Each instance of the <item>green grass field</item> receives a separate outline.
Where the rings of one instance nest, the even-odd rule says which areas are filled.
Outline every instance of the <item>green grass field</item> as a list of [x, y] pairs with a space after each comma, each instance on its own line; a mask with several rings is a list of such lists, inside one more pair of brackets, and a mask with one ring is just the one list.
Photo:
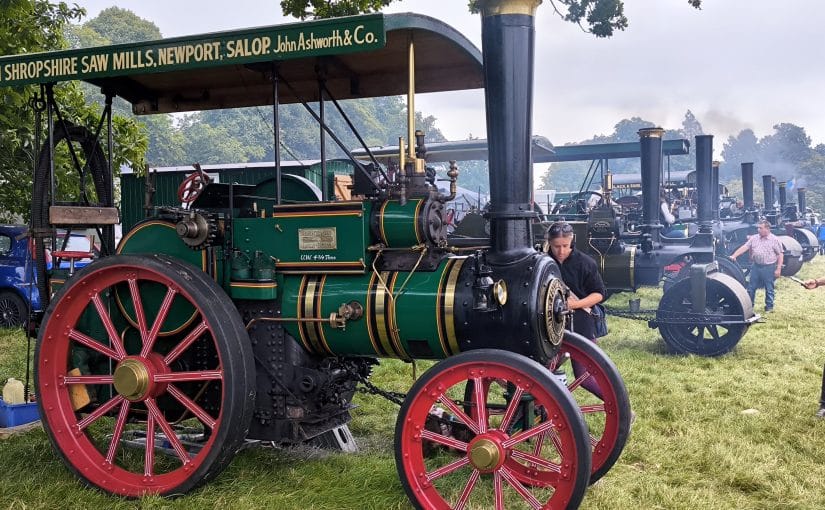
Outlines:
[[[825, 509], [825, 421], [815, 419], [825, 352], [825, 336], [823, 332], [825, 289], [807, 291], [786, 278], [778, 282], [776, 311], [751, 328], [731, 355], [713, 359], [667, 355], [658, 333], [642, 322], [610, 317], [610, 334], [600, 343], [623, 374], [637, 418], [625, 451], [614, 468], [585, 495], [583, 509]], [[330, 453], [311, 449], [285, 450], [261, 447], [241, 452], [217, 480], [193, 493], [177, 499], [145, 498], [136, 502], [117, 499], [83, 487], [57, 457], [41, 429], [0, 441], [0, 508], [27, 509], [146, 508], [231, 508], [235, 510], [258, 508], [371, 509], [410, 508], [396, 473], [393, 456], [393, 431], [398, 407], [376, 396], [359, 394], [351, 428], [362, 450], [357, 454]], [[22, 333], [0, 332], [0, 379], [24, 376], [26, 345]], [[405, 392], [412, 383], [411, 366], [392, 360], [383, 362], [372, 380], [383, 388]], [[825, 275], [825, 259], [818, 257], [797, 275], [804, 278]], [[661, 291], [651, 289], [642, 293], [642, 308], [653, 308]], [[612, 297], [610, 304], [621, 308], [632, 295], [623, 294]], [[759, 292], [755, 309], [760, 314], [764, 307], [763, 292]], [[430, 365], [419, 363], [419, 374]]]

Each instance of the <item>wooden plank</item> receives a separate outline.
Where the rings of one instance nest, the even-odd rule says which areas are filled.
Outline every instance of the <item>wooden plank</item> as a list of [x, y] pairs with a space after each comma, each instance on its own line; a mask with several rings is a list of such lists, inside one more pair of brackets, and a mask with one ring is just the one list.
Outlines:
[[53, 225], [114, 225], [119, 223], [119, 210], [115, 207], [65, 206], [50, 206], [49, 211], [49, 222]]

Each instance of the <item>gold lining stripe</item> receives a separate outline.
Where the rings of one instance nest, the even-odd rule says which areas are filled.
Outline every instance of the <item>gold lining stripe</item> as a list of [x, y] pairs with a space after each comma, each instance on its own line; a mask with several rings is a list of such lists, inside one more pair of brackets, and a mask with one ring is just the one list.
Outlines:
[[455, 304], [455, 296], [458, 277], [466, 258], [463, 258], [456, 261], [456, 263], [451, 267], [445, 291], [445, 319], [448, 344], [455, 354], [460, 352], [455, 330], [455, 318], [454, 314]]
[[385, 201], [381, 206], [379, 212], [379, 228], [381, 239], [385, 245], [390, 246], [386, 235], [384, 222], [386, 213], [386, 208], [390, 201]]
[[[318, 336], [320, 337], [320, 343], [327, 353], [331, 355], [333, 354], [325, 337], [324, 328], [326, 323], [318, 322], [314, 324], [317, 329]], [[319, 284], [317, 300], [317, 309], [319, 317], [323, 314], [323, 308], [322, 303], [323, 295], [323, 291], [326, 281], [327, 276], [323, 275]]]
[[420, 224], [419, 219], [420, 211], [425, 201], [420, 199], [416, 207], [413, 220], [414, 224], [414, 228], [417, 241], [419, 244], [423, 242], [423, 234], [420, 229]]
[[364, 213], [361, 211], [343, 211], [345, 212], [337, 211], [316, 211], [314, 212], [309, 212], [275, 213], [272, 217], [273, 219], [286, 218], [315, 217], [322, 216], [326, 217], [339, 216], [348, 216], [361, 217]]
[[[397, 322], [396, 309], [396, 299], [392, 297], [389, 301], [389, 316], [388, 318], [390, 338], [392, 342], [393, 348], [400, 359], [408, 359], [410, 358], [403, 347], [400, 336]], [[393, 292], [398, 279], [399, 273], [395, 272], [389, 285], [390, 289], [390, 295], [395, 296]]]
[[366, 267], [363, 261], [357, 262], [278, 262], [277, 265], [279, 268], [284, 267], [335, 267], [339, 266], [343, 267], [362, 268], [362, 269]]
[[372, 272], [367, 290], [366, 317], [365, 316], [366, 321], [367, 331], [369, 339], [376, 353], [380, 355], [384, 354], [380, 348], [376, 339], [376, 333], [373, 328], [372, 317], [375, 317], [374, 312], [375, 304], [374, 306], [375, 294], [373, 290], [376, 283], [376, 274]]
[[[310, 276], [305, 276], [302, 280], [299, 289], [298, 298], [296, 302], [296, 316], [300, 319], [304, 317], [303, 312], [303, 305], [306, 293], [307, 286]], [[305, 323], [301, 322], [298, 322], [298, 329], [301, 341], [301, 342], [308, 353], [313, 353], [314, 351], [307, 338], [305, 328]]]
[[445, 331], [445, 312], [444, 308], [445, 302], [446, 278], [455, 262], [455, 259], [451, 259], [447, 263], [445, 268], [440, 277], [437, 289], [436, 304], [436, 326], [442, 350], [446, 356], [450, 356], [454, 354], [448, 349]]
[[377, 333], [380, 343], [387, 355], [391, 355], [394, 351], [391, 344], [387, 333], [386, 314], [387, 312], [385, 303], [387, 298], [385, 285], [381, 281], [386, 282], [390, 276], [390, 272], [381, 272], [381, 279], [376, 283], [375, 302], [375, 318]]
[[230, 282], [230, 287], [237, 288], [277, 288], [277, 282], [259, 283], [248, 283], [234, 282]]
[[[318, 287], [318, 277], [313, 277], [308, 280], [307, 291], [303, 301], [304, 305], [304, 318], [314, 318], [315, 314], [314, 305]], [[314, 323], [310, 323], [306, 325], [306, 331], [309, 342], [313, 345], [313, 352], [320, 354], [322, 353], [322, 348], [320, 340], [317, 333], [316, 324]]]
[[[125, 236], [121, 240], [116, 250], [116, 254], [121, 254], [123, 248], [130, 239], [140, 231], [151, 226], [157, 225], [169, 228], [176, 232], [176, 227], [169, 222], [157, 220], [159, 221], [149, 221], [141, 224], [132, 230]], [[202, 254], [201, 268], [203, 272], [207, 272], [206, 252], [203, 249]]]
[[[282, 204], [277, 206], [278, 210], [293, 209], [320, 208], [329, 208], [329, 202], [317, 202], [319, 203], [305, 202], [307, 203], [293, 204]], [[349, 206], [360, 208], [364, 204], [360, 201], [356, 200], [349, 200], [347, 201], [336, 201], [335, 205], [342, 209]]]

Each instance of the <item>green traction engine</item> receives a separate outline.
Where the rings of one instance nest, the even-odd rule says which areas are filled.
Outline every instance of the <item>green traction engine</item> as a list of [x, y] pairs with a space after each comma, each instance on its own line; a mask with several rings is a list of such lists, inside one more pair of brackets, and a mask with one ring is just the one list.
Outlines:
[[[416, 508], [485, 508], [527, 504], [533, 508], [576, 508], [590, 485], [615, 465], [630, 432], [629, 396], [615, 366], [594, 343], [565, 329], [568, 293], [553, 259], [532, 244], [531, 159], [534, 14], [541, 0], [481, 0], [483, 55], [462, 35], [436, 19], [411, 14], [371, 15], [260, 28], [228, 35], [207, 35], [134, 46], [138, 50], [166, 55], [170, 47], [225, 48], [238, 38], [278, 40], [278, 58], [258, 54], [166, 68], [73, 76], [104, 86], [111, 155], [111, 103], [115, 93], [130, 101], [137, 114], [274, 104], [274, 147], [279, 148], [279, 101], [301, 103], [319, 99], [317, 122], [346, 151], [324, 121], [325, 102], [400, 93], [405, 81], [387, 78], [408, 74], [408, 148], [401, 142], [397, 161], [384, 166], [353, 160], [352, 200], [306, 201], [312, 190], [282, 190], [280, 158], [276, 150], [276, 176], [251, 185], [213, 180], [197, 164], [171, 200], [155, 204], [147, 186], [144, 217], [115, 245], [113, 227], [118, 221], [111, 167], [99, 135], [64, 120], [49, 83], [42, 83], [49, 136], [36, 168], [32, 211], [38, 290], [50, 303], [32, 322], [38, 336], [34, 362], [38, 405], [49, 440], [69, 469], [88, 485], [125, 497], [181, 495], [217, 477], [244, 445], [312, 443], [351, 451], [356, 447], [348, 429], [356, 387], [361, 384], [401, 405], [395, 427], [395, 462], [404, 491]], [[462, 249], [448, 243], [445, 204], [456, 197], [458, 170], [453, 162], [447, 174], [449, 191], [439, 191], [422, 134], [415, 130], [413, 93], [477, 88], [485, 86], [491, 191], [489, 247]], [[368, 381], [379, 358], [437, 361], [419, 377], [402, 400]], [[56, 249], [57, 228], [97, 228], [101, 256], [76, 272], [73, 261], [91, 255]], [[83, 192], [67, 201], [53, 185], [56, 156], [72, 152]], [[289, 41], [312, 36], [317, 41], [349, 41], [355, 46], [289, 55]], [[0, 65], [22, 65], [38, 56], [0, 57]], [[57, 262], [46, 268], [47, 245]], [[415, 63], [415, 46], [426, 57]]]

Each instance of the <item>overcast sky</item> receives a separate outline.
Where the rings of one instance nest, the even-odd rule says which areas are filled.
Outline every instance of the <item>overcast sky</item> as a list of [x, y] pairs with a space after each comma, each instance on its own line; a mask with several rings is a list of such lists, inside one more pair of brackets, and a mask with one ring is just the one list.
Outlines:
[[[686, 0], [625, 0], [625, 10], [631, 26], [609, 39], [599, 39], [558, 18], [547, 0], [538, 10], [537, 21], [534, 133], [547, 136], [555, 144], [579, 141], [600, 134], [610, 134], [618, 120], [638, 116], [667, 128], [679, 128], [686, 110], [690, 109], [703, 125], [705, 133], [715, 135], [714, 148], [717, 156], [728, 136], [750, 127], [760, 137], [772, 133], [772, 125], [786, 121], [804, 127], [814, 144], [825, 143], [825, 70], [822, 59], [825, 51], [825, 0], [705, 0], [701, 11], [690, 8]], [[75, 0], [88, 11], [88, 20], [106, 7], [117, 5], [155, 23], [166, 37], [281, 23], [280, 1], [231, 0]], [[438, 117], [438, 125], [450, 140], [485, 135], [482, 93], [478, 91], [418, 96], [416, 109]], [[410, 11], [434, 16], [456, 27], [480, 47], [480, 19], [468, 13], [466, 0], [406, 0], [391, 7], [390, 12]]]

